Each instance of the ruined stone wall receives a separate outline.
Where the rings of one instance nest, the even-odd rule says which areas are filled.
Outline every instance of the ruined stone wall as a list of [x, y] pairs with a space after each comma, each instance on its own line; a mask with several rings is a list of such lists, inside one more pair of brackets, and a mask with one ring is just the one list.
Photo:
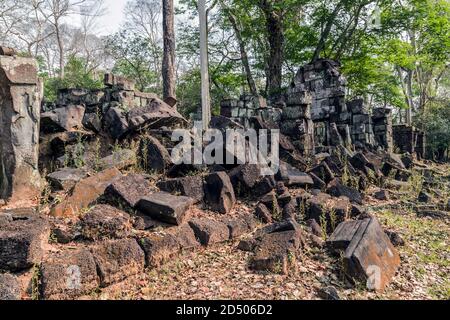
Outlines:
[[416, 154], [417, 156], [421, 158], [425, 157], [425, 134], [416, 128], [412, 126], [402, 125], [394, 125], [393, 128], [393, 141], [395, 148], [404, 153]]
[[249, 126], [249, 119], [252, 117], [261, 117], [262, 121], [280, 122], [282, 110], [275, 106], [267, 106], [266, 100], [262, 97], [252, 97], [254, 96], [244, 94], [238, 99], [226, 99], [221, 102], [221, 115], [229, 118], [245, 126]]
[[10, 55], [0, 55], [0, 198], [11, 201], [26, 200], [32, 199], [40, 194], [40, 178], [38, 168], [40, 108], [42, 93], [42, 85], [37, 76], [37, 63], [35, 59], [14, 56], [13, 50]]
[[361, 98], [346, 103], [345, 94], [347, 82], [340, 72], [340, 64], [333, 60], [321, 59], [313, 63], [308, 64], [300, 68], [287, 91], [283, 102], [279, 102], [276, 106], [265, 106], [261, 109], [259, 104], [254, 102], [252, 96], [244, 96], [239, 100], [225, 100], [221, 105], [222, 115], [233, 119], [245, 125], [251, 117], [260, 116], [265, 120], [278, 122], [281, 133], [291, 138], [294, 145], [305, 155], [314, 153], [317, 147], [326, 146], [351, 145], [375, 147], [379, 146], [388, 151], [393, 150], [391, 110], [383, 108], [376, 109], [371, 113]]

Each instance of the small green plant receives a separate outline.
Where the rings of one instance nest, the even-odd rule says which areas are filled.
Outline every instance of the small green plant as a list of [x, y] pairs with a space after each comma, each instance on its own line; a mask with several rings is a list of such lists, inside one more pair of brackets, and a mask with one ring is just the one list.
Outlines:
[[95, 142], [94, 149], [94, 169], [95, 171], [99, 171], [100, 167], [100, 163], [101, 155], [100, 156], [101, 146], [100, 140], [98, 137]]
[[322, 213], [319, 218], [320, 225], [322, 230], [322, 235], [325, 240], [327, 239], [328, 235], [327, 231], [328, 227], [328, 222], [326, 210], [323, 206], [322, 211]]
[[275, 193], [273, 193], [272, 198], [272, 217], [276, 220], [281, 220], [281, 213], [280, 211], [277, 197]]
[[298, 207], [298, 218], [299, 222], [304, 222], [306, 219], [306, 205], [307, 207], [306, 201], [302, 200], [301, 200]]
[[31, 283], [31, 299], [34, 300], [39, 300], [40, 298], [41, 277], [41, 268], [40, 264], [35, 264], [33, 267]]
[[330, 219], [330, 223], [331, 231], [332, 232], [336, 229], [337, 225], [337, 218], [336, 211], [334, 207], [333, 206], [330, 210], [329, 215]]

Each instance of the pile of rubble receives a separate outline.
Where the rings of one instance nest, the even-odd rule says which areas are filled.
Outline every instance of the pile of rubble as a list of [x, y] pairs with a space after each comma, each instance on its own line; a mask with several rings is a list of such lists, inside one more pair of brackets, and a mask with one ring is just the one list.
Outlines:
[[[398, 253], [376, 219], [368, 214], [363, 206], [365, 192], [370, 184], [381, 184], [389, 176], [403, 181], [409, 172], [403, 162], [389, 152], [389, 120], [380, 112], [373, 115], [376, 141], [387, 149], [376, 154], [364, 148], [357, 152], [345, 147], [355, 139], [368, 141], [369, 130], [357, 134], [354, 128], [366, 128], [371, 119], [361, 108], [361, 104], [346, 104], [340, 85], [341, 77], [333, 71], [336, 66], [328, 61], [319, 62], [328, 70], [319, 78], [317, 67], [309, 65], [302, 68], [289, 91], [279, 117], [257, 116], [250, 123], [260, 130], [282, 125], [280, 171], [274, 176], [264, 176], [259, 165], [201, 166], [172, 164], [169, 154], [173, 146], [168, 136], [172, 129], [186, 122], [174, 108], [153, 95], [136, 92], [131, 81], [110, 75], [105, 75], [105, 89], [92, 91], [76, 89], [61, 90], [56, 104], [44, 106], [39, 117], [39, 84], [33, 59], [0, 56], [0, 89], [9, 99], [2, 99], [0, 107], [2, 123], [8, 123], [8, 130], [0, 128], [1, 166], [3, 197], [10, 205], [15, 198], [32, 199], [17, 187], [34, 186], [34, 176], [38, 176], [38, 154], [41, 171], [48, 184], [43, 197], [47, 202], [33, 208], [0, 210], [0, 299], [76, 299], [140, 273], [147, 268], [157, 268], [186, 250], [195, 250], [233, 240], [240, 240], [239, 249], [254, 253], [248, 267], [253, 270], [286, 274], [307, 245], [329, 250], [330, 254], [342, 252], [345, 261], [344, 270], [349, 279], [365, 281], [369, 289], [384, 291], [400, 264]], [[244, 115], [248, 118], [270, 108], [259, 98], [244, 97], [243, 103], [230, 101], [223, 105], [224, 115]], [[314, 121], [329, 119], [327, 152], [315, 153]], [[224, 128], [238, 123], [220, 116], [212, 121], [213, 126]], [[253, 212], [243, 212], [240, 208], [242, 201], [255, 208]], [[14, 110], [22, 116], [23, 125], [16, 125]], [[36, 136], [26, 134], [41, 131], [40, 146]], [[30, 140], [16, 145], [17, 138]], [[118, 141], [127, 148], [114, 148]], [[9, 147], [27, 145], [27, 150]], [[29, 151], [26, 161], [20, 157]], [[25, 102], [23, 96], [35, 99]]]

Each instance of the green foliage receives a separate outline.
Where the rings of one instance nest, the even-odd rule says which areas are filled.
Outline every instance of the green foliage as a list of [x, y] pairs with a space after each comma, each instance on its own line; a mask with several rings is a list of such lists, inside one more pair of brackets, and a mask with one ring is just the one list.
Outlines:
[[443, 101], [433, 101], [422, 115], [418, 117], [416, 125], [421, 128], [426, 132], [427, 146], [428, 157], [438, 160], [448, 160], [450, 156], [450, 104], [448, 99]]
[[44, 95], [47, 101], [56, 101], [58, 90], [68, 88], [74, 88], [97, 89], [102, 88], [103, 84], [101, 80], [95, 79], [92, 71], [86, 70], [85, 61], [82, 59], [75, 56], [70, 56], [65, 67], [65, 75], [64, 79], [48, 77], [46, 73], [39, 75], [44, 78]]
[[108, 51], [115, 59], [115, 64], [113, 69], [113, 73], [127, 77], [136, 81], [137, 87], [140, 91], [147, 92], [152, 92], [160, 94], [162, 90], [159, 77], [161, 73], [160, 65], [154, 61], [158, 60], [161, 54], [161, 49], [152, 45], [150, 40], [145, 37], [126, 30], [123, 30], [109, 37], [108, 37], [106, 46]]

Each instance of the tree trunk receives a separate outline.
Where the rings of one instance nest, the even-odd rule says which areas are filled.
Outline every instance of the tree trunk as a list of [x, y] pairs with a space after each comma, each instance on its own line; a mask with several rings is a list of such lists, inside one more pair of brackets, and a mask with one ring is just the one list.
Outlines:
[[412, 81], [413, 75], [411, 70], [408, 70], [407, 73], [406, 81], [407, 97], [409, 107], [406, 111], [406, 122], [408, 126], [412, 126], [412, 116], [414, 105], [413, 100], [413, 96]]
[[175, 86], [175, 43], [174, 20], [174, 4], [173, 0], [163, 0], [163, 32], [164, 50], [162, 67], [163, 83], [163, 98], [166, 102], [167, 99], [176, 99]]
[[234, 30], [236, 38], [238, 42], [240, 50], [241, 60], [245, 71], [246, 77], [250, 92], [254, 96], [258, 96], [258, 91], [254, 80], [252, 75], [247, 53], [240, 29], [239, 28], [235, 17], [228, 7], [227, 9], [222, 1], [222, 5], [225, 9], [225, 13], [226, 13], [231, 24]]
[[339, 2], [332, 13], [327, 22], [324, 30], [321, 35], [321, 37], [313, 55], [312, 62], [313, 62], [320, 58], [321, 53], [325, 47], [326, 41], [331, 31], [331, 29], [337, 16], [340, 11], [342, 6], [342, 2]]
[[265, 16], [267, 33], [269, 46], [270, 48], [268, 62], [268, 74], [267, 81], [268, 97], [275, 99], [279, 97], [281, 93], [282, 81], [282, 67], [284, 52], [284, 44], [285, 38], [284, 38], [283, 15], [282, 11], [273, 7], [270, 0], [262, 0], [259, 5]]
[[62, 80], [65, 76], [64, 65], [64, 46], [62, 38], [60, 32], [60, 27], [58, 21], [55, 21], [55, 31], [57, 40], [59, 55], [59, 69], [60, 67], [59, 74], [59, 75]]

